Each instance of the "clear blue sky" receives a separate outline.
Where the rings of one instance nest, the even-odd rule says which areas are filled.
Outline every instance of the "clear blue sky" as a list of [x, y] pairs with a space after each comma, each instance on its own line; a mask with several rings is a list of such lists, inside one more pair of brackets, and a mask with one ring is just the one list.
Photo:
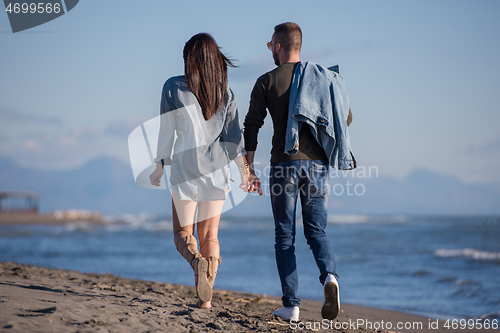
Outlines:
[[[468, 182], [500, 180], [500, 42], [500, 1], [317, 1], [234, 1], [81, 1], [72, 11], [53, 21], [21, 33], [12, 34], [6, 12], [0, 14], [0, 157], [10, 158], [25, 166], [53, 169], [76, 167], [97, 156], [114, 156], [128, 162], [127, 136], [132, 130], [143, 122], [158, 115], [160, 94], [163, 82], [169, 77], [183, 73], [182, 50], [185, 42], [194, 34], [202, 31], [211, 33], [227, 55], [238, 60], [239, 68], [230, 70], [229, 79], [237, 98], [241, 119], [247, 112], [250, 92], [257, 77], [275, 66], [266, 45], [275, 25], [287, 21], [297, 22], [303, 30], [302, 59], [330, 66], [338, 63], [348, 86], [354, 119], [350, 129], [354, 154], [361, 166], [378, 166], [380, 175], [403, 177], [416, 168], [424, 168], [456, 176]], [[257, 152], [257, 158], [264, 163], [269, 160], [271, 124], [268, 118]]]

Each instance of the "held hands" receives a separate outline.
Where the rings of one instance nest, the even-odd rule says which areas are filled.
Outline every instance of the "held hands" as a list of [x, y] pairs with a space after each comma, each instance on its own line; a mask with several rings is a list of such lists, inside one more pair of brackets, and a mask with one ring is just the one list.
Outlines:
[[[241, 183], [239, 186], [243, 191], [251, 193], [257, 191], [261, 196], [263, 193], [261, 187], [261, 183], [259, 178], [252, 172], [243, 172], [240, 169], [241, 175]], [[163, 167], [158, 163], [153, 173], [149, 176], [151, 184], [155, 186], [160, 186], [160, 180], [163, 175]]]
[[251, 193], [255, 191], [257, 191], [260, 196], [262, 196], [263, 192], [262, 192], [260, 179], [253, 173], [252, 172], [249, 176], [249, 181], [248, 192]]
[[243, 159], [244, 164], [239, 164], [238, 167], [241, 177], [241, 183], [239, 187], [245, 192], [251, 193], [254, 191], [258, 191], [259, 195], [262, 195], [262, 191], [260, 187], [261, 184], [260, 181], [250, 168], [249, 164]]
[[257, 191], [261, 196], [263, 193], [261, 187], [261, 183], [259, 179], [255, 174], [251, 173], [247, 174], [241, 175], [241, 183], [239, 187], [245, 192], [247, 192], [251, 193], [255, 191]]

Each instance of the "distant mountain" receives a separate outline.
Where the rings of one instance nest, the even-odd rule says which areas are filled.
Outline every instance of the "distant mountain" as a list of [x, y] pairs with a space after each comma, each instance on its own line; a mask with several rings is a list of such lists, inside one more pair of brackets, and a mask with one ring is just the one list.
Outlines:
[[[98, 210], [105, 214], [144, 213], [171, 215], [171, 196], [167, 191], [142, 189], [135, 184], [131, 166], [113, 158], [99, 157], [78, 168], [64, 171], [56, 170], [42, 170], [23, 168], [8, 159], [0, 159], [0, 190], [33, 190], [41, 193], [40, 210], [44, 212], [72, 208]], [[443, 214], [460, 215], [465, 214], [496, 215], [500, 214], [500, 183], [476, 184], [467, 184], [454, 177], [419, 168], [402, 180], [384, 177], [372, 178], [341, 177], [337, 178], [330, 178], [330, 191], [329, 212], [333, 214]], [[272, 216], [269, 197], [250, 195], [235, 209], [228, 211], [226, 215], [255, 216]]]
[[365, 194], [361, 196], [342, 196], [333, 198], [336, 213], [381, 214], [435, 214], [460, 215], [464, 214], [495, 215], [500, 214], [500, 182], [483, 184], [479, 183], [473, 184], [467, 184], [454, 177], [422, 169], [412, 171], [405, 179], [400, 180], [384, 177], [369, 179], [351, 180], [364, 185]]
[[67, 170], [42, 170], [22, 168], [11, 161], [4, 159], [0, 159], [0, 190], [32, 190], [40, 193], [40, 211], [45, 212], [57, 210], [74, 208], [100, 211], [104, 214], [136, 213], [147, 212], [153, 214], [170, 215], [170, 194], [165, 191], [157, 190], [145, 190], [136, 185], [133, 177], [132, 170], [130, 166], [116, 159], [107, 157], [99, 157], [78, 168]]

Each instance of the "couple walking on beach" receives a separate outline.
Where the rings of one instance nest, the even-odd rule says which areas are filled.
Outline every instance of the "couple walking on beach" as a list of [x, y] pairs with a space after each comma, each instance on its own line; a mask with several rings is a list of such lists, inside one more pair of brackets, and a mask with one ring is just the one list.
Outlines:
[[[338, 74], [338, 67], [329, 69], [300, 59], [302, 32], [297, 24], [288, 22], [275, 26], [271, 41], [267, 43], [277, 68], [259, 77], [252, 91], [249, 110], [245, 118], [243, 131], [240, 125], [235, 97], [227, 82], [227, 67], [234, 64], [220, 52], [215, 40], [208, 34], [202, 33], [193, 36], [185, 45], [183, 54], [185, 66], [185, 75], [169, 78], [163, 87], [161, 103], [161, 120], [155, 171], [150, 175], [151, 184], [159, 186], [164, 165], [171, 165], [170, 187], [172, 191], [172, 206], [174, 241], [178, 250], [193, 268], [200, 308], [211, 308], [212, 290], [220, 259], [220, 246], [218, 240], [218, 227], [223, 204], [229, 190], [230, 173], [229, 162], [234, 160], [240, 172], [242, 190], [262, 194], [261, 181], [255, 174], [253, 165], [259, 131], [269, 111], [274, 127], [269, 185], [271, 201], [275, 224], [275, 250], [277, 266], [282, 288], [282, 307], [272, 313], [286, 320], [299, 320], [298, 277], [294, 245], [296, 232], [295, 216], [297, 200], [301, 200], [304, 233], [320, 272], [319, 280], [324, 290], [323, 318], [332, 320], [336, 318], [340, 310], [338, 279], [332, 247], [325, 233], [327, 222], [328, 176], [329, 166], [336, 166], [340, 169], [352, 169], [357, 166], [350, 147], [348, 128], [352, 118], [343, 79]], [[199, 246], [194, 234], [196, 224]]]

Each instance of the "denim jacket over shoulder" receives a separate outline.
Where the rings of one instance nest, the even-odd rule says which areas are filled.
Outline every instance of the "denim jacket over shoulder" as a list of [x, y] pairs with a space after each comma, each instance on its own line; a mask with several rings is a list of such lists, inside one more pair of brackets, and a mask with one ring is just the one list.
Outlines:
[[298, 62], [293, 77], [290, 94], [289, 105], [289, 110], [285, 142], [285, 154], [295, 154], [299, 149], [299, 132], [304, 123], [309, 126], [317, 141], [324, 150], [328, 158], [330, 166], [335, 167], [336, 160], [339, 170], [347, 170], [356, 168], [356, 161], [351, 151], [351, 147], [347, 121], [349, 110], [349, 99], [343, 78], [338, 74], [322, 66], [309, 62]]

